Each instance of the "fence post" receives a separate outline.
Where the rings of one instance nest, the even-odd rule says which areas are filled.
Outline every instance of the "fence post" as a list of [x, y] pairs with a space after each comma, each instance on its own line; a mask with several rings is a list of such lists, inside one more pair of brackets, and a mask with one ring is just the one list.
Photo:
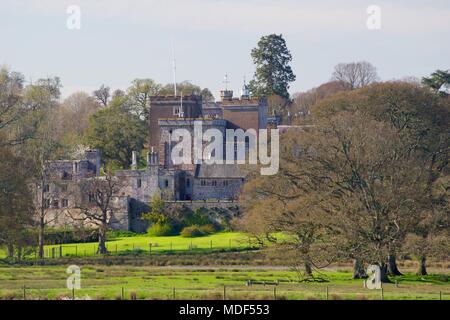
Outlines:
[[150, 243], [149, 246], [149, 254], [153, 253], [152, 252], [152, 243]]
[[210, 249], [212, 252], [213, 248], [213, 242], [211, 239], [210, 244]]
[[329, 288], [330, 287], [326, 286], [326, 300], [329, 300]]
[[72, 290], [72, 300], [75, 300], [75, 287], [73, 287]]
[[77, 258], [78, 254], [78, 247], [76, 244], [75, 249], [75, 255]]
[[124, 300], [124, 288], [122, 285], [121, 290], [121, 300]]
[[223, 289], [223, 300], [226, 300], [226, 287], [224, 284]]
[[62, 258], [62, 252], [63, 250], [61, 245], [59, 248], [60, 258]]
[[439, 300], [442, 300], [442, 291], [440, 291], [439, 294]]
[[23, 300], [26, 300], [26, 287], [24, 284], [23, 289]]
[[381, 288], [381, 300], [384, 300], [384, 289], [382, 285]]
[[176, 300], [176, 290], [174, 286], [173, 289], [173, 300]]
[[274, 296], [274, 300], [277, 300], [277, 290], [276, 292], [277, 287], [275, 285], [274, 288], [273, 292]]

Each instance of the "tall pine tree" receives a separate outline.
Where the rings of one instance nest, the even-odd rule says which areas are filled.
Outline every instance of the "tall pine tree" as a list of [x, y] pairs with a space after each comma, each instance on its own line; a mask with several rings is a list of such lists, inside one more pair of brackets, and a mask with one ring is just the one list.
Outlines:
[[293, 72], [289, 64], [292, 60], [292, 56], [287, 47], [286, 42], [282, 35], [270, 34], [272, 35], [263, 36], [258, 43], [257, 47], [253, 49], [251, 55], [256, 67], [254, 78], [250, 83], [250, 88], [253, 94], [260, 96], [277, 95], [289, 100], [289, 83], [295, 81], [296, 77]]

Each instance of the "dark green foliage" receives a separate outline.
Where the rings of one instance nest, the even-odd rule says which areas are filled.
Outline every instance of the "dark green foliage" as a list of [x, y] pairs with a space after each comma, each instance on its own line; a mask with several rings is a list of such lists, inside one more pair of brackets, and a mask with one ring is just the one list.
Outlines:
[[192, 225], [202, 226], [207, 224], [211, 224], [211, 220], [209, 212], [204, 208], [198, 208], [193, 211], [188, 212], [184, 218], [183, 221], [183, 225], [186, 226], [194, 226]]
[[119, 238], [127, 238], [131, 237], [142, 236], [142, 234], [136, 233], [131, 231], [117, 230], [111, 230], [106, 232], [108, 241], [109, 240], [113, 240]]
[[206, 235], [200, 228], [200, 226], [195, 225], [191, 225], [193, 226], [185, 227], [181, 232], [181, 236], [184, 237], [189, 238], [205, 236]]
[[444, 91], [446, 89], [450, 89], [450, 72], [448, 71], [438, 70], [433, 73], [432, 73], [430, 77], [425, 77], [422, 79], [422, 83], [430, 88], [437, 93], [438, 93], [442, 96], [448, 96], [449, 94], [448, 92]]
[[[75, 243], [81, 243], [98, 242], [98, 231], [93, 229], [80, 228], [78, 229], [46, 229], [45, 234], [45, 241], [46, 245], [68, 244]], [[35, 239], [37, 239], [37, 234], [35, 234]]]
[[143, 148], [147, 138], [147, 134], [146, 123], [137, 116], [132, 114], [118, 106], [113, 105], [99, 111], [91, 117], [88, 131], [85, 139], [87, 144], [92, 148], [101, 150], [103, 158], [106, 164], [111, 165], [115, 164], [125, 169], [129, 168], [131, 164], [132, 152], [135, 151], [140, 152]]
[[282, 35], [271, 34], [267, 36], [263, 36], [259, 42], [257, 47], [252, 50], [251, 55], [256, 67], [254, 78], [250, 83], [251, 90], [254, 95], [263, 96], [277, 95], [287, 99], [289, 98], [289, 83], [295, 81], [296, 77], [293, 72], [289, 64], [292, 60], [292, 56], [287, 47], [286, 42]]
[[176, 232], [174, 228], [171, 224], [165, 223], [156, 223], [154, 224], [148, 228], [147, 233], [148, 235], [156, 237], [163, 236], [171, 236], [176, 234]]
[[197, 225], [194, 225], [186, 227], [181, 231], [181, 236], [184, 237], [188, 238], [199, 237], [205, 236], [213, 233], [217, 231], [214, 225], [210, 224], [201, 226]]

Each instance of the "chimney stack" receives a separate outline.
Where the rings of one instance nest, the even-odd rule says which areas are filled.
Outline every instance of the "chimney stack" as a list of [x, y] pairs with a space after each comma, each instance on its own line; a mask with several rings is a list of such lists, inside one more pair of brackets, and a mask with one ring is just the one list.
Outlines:
[[137, 168], [137, 153], [138, 152], [134, 151], [132, 153], [132, 166], [131, 164], [132, 170], [136, 170]]

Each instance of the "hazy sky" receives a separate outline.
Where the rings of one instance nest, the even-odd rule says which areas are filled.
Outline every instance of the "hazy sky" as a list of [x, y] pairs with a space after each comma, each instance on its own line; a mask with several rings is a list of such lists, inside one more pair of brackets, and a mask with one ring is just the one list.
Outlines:
[[[366, 60], [374, 64], [383, 80], [411, 76], [422, 77], [437, 69], [450, 69], [450, 0], [412, 0], [383, 1], [379, 0], [340, 1], [336, 0], [312, 1], [290, 0], [83, 0], [0, 0], [0, 63], [25, 74], [28, 79], [58, 75], [62, 80], [64, 97], [78, 90], [91, 92], [103, 83], [113, 88], [126, 89], [134, 78], [152, 78], [161, 83], [172, 82], [172, 38], [175, 45], [178, 81], [187, 80], [211, 89], [215, 95], [223, 86], [224, 73], [229, 73], [232, 88], [237, 92], [242, 85], [243, 77], [251, 78], [254, 71], [249, 53], [263, 34], [282, 33], [294, 58], [292, 66], [298, 80], [291, 85], [291, 92], [303, 91], [328, 81], [336, 63]], [[70, 30], [65, 26], [68, 16], [66, 12], [68, 5], [78, 5], [81, 9], [81, 30]], [[381, 9], [381, 30], [369, 30], [366, 25], [368, 17], [366, 10], [369, 5], [378, 5]]]

